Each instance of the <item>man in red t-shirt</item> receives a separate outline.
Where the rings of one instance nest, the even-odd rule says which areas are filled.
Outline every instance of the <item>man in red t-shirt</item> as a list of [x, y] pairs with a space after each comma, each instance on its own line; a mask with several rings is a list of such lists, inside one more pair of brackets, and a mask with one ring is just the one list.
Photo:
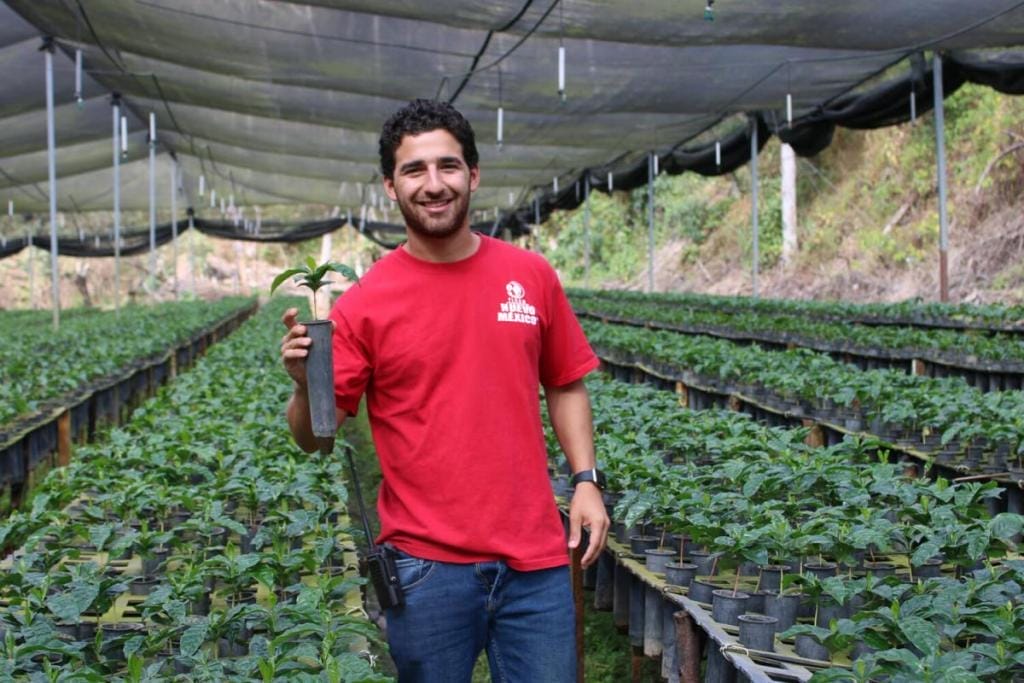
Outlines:
[[[378, 502], [382, 530], [378, 542], [394, 548], [406, 604], [386, 611], [389, 644], [401, 681], [468, 682], [477, 656], [486, 649], [494, 681], [574, 681], [576, 661], [573, 612], [565, 537], [548, 478], [538, 395], [543, 385], [550, 417], [578, 484], [570, 507], [569, 549], [579, 546], [582, 526], [590, 529], [590, 542], [581, 563], [591, 565], [603, 549], [609, 522], [603, 504], [593, 445], [590, 403], [582, 378], [598, 365], [552, 268], [540, 256], [469, 231], [468, 202], [481, 181], [472, 127], [451, 105], [418, 99], [394, 114], [385, 124], [379, 141], [384, 190], [399, 205], [406, 223], [407, 242], [379, 262], [337, 301], [331, 312], [338, 422], [355, 413], [364, 394], [383, 476]], [[310, 453], [317, 447], [311, 431], [303, 365], [309, 341], [292, 308], [284, 315], [283, 361], [296, 386], [286, 412], [296, 442]]]

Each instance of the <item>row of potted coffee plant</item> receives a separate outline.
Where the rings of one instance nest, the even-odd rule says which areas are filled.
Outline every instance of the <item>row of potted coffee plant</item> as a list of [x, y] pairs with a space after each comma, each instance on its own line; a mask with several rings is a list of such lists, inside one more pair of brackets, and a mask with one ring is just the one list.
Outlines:
[[648, 324], [718, 336], [751, 338], [833, 352], [860, 353], [892, 360], [923, 358], [972, 363], [1009, 361], [1018, 369], [1024, 361], [1024, 338], [1010, 333], [986, 333], [904, 326], [885, 326], [819, 321], [792, 314], [723, 311], [718, 309], [696, 309], [666, 302], [659, 298], [615, 291], [574, 291], [571, 298], [576, 311], [595, 317], [613, 318], [639, 325]]
[[231, 297], [216, 301], [174, 301], [148, 305], [125, 306], [117, 313], [110, 311], [77, 313], [73, 310], [66, 313], [58, 331], [32, 325], [32, 319], [15, 312], [0, 312], [0, 426], [35, 412], [43, 403], [82, 389], [92, 381], [126, 371], [134, 362], [162, 353], [229, 316], [255, 303], [251, 298]]
[[281, 312], [296, 301], [274, 301], [227, 340], [216, 345], [203, 360], [135, 412], [130, 422], [79, 452], [70, 466], [50, 473], [29, 506], [0, 525], [0, 547], [15, 548], [0, 579], [0, 676], [16, 680], [208, 680], [286, 680], [367, 681], [390, 680], [378, 670], [379, 632], [362, 611], [359, 579], [345, 513], [347, 497], [341, 457], [306, 456], [292, 444], [281, 410], [292, 388], [277, 358]]
[[982, 393], [958, 378], [931, 378], [883, 370], [864, 371], [808, 350], [766, 351], [755, 345], [743, 345], [719, 339], [587, 321], [583, 325], [594, 347], [613, 362], [627, 365], [641, 363], [667, 376], [675, 376], [724, 394], [739, 393], [788, 413], [840, 425], [852, 431], [870, 433], [896, 444], [932, 454], [940, 464], [975, 471], [1010, 472], [1012, 476], [1023, 477], [1024, 431], [1018, 417], [1024, 410], [1024, 392], [1010, 391]]
[[[796, 638], [797, 653], [818, 660], [854, 658], [863, 681], [882, 674], [907, 681], [955, 661], [975, 679], [999, 680], [1023, 673], [1024, 640], [1005, 637], [1009, 628], [1024, 628], [1024, 607], [1020, 603], [1022, 564], [1012, 559], [1024, 522], [1020, 515], [1005, 513], [989, 518], [984, 501], [1001, 493], [991, 484], [952, 484], [909, 476], [901, 465], [888, 463], [881, 442], [853, 438], [826, 449], [805, 445], [806, 429], [767, 428], [736, 412], [683, 410], [670, 393], [596, 377], [588, 381], [594, 408], [596, 448], [609, 477], [608, 502], [618, 536], [670, 583], [685, 586], [692, 599], [711, 604], [713, 617], [738, 626], [746, 612], [764, 616], [772, 631]], [[851, 673], [844, 669], [819, 675], [827, 678]], [[549, 433], [549, 448], [556, 454], [554, 436]]]
[[[1019, 305], [954, 303], [907, 301], [896, 303], [855, 303], [840, 301], [814, 301], [672, 292], [649, 293], [634, 291], [615, 291], [613, 295], [623, 300], [653, 301], [696, 310], [715, 310], [732, 314], [754, 313], [758, 314], [794, 316], [810, 320], [818, 320], [847, 324], [854, 323], [861, 324], [919, 326], [926, 328], [975, 329], [981, 331], [999, 331], [1022, 330], [1021, 320], [1024, 320], [1024, 307]], [[570, 295], [593, 290], [569, 289]]]

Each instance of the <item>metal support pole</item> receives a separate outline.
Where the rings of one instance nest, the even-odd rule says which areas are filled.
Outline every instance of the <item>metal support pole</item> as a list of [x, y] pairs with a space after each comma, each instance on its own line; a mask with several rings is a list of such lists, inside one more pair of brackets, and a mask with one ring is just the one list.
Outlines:
[[173, 289], [176, 300], [179, 296], [177, 271], [178, 255], [177, 204], [178, 182], [179, 167], [176, 159], [172, 159], [171, 188], [171, 215], [172, 237], [172, 259]]
[[113, 128], [113, 209], [114, 231], [113, 239], [115, 260], [114, 267], [114, 298], [115, 312], [119, 315], [121, 286], [120, 271], [121, 214], [120, 179], [120, 150], [123, 143], [120, 136], [120, 100], [116, 95], [112, 102]]
[[655, 266], [654, 259], [654, 155], [653, 151], [648, 158], [648, 252], [648, 292], [654, 293], [654, 270]]
[[540, 216], [539, 197], [535, 197], [533, 204], [534, 208], [534, 238], [537, 253], [542, 253], [543, 249], [542, 246], [540, 224]]
[[155, 134], [155, 115], [150, 112], [149, 155], [149, 227], [150, 249], [149, 267], [153, 289], [151, 293], [155, 295], [157, 262], [156, 255], [156, 200], [155, 177], [156, 173], [155, 166], [156, 143]]
[[58, 329], [60, 321], [59, 282], [58, 267], [57, 200], [55, 141], [54, 96], [53, 67], [53, 44], [52, 39], [47, 39], [44, 46], [46, 81], [46, 103], [49, 191], [51, 275], [52, 297], [52, 322], [54, 329]]
[[937, 165], [939, 197], [940, 241], [939, 267], [940, 301], [945, 302], [949, 300], [948, 281], [948, 227], [947, 204], [947, 179], [944, 126], [944, 109], [943, 64], [941, 56], [936, 52], [933, 57], [933, 80]]
[[196, 275], [195, 256], [194, 243], [197, 238], [196, 232], [194, 228], [194, 215], [190, 209], [188, 216], [188, 222], [190, 231], [189, 244], [190, 275], [191, 281], [191, 292], [194, 298], [196, 294]]
[[589, 289], [590, 283], [590, 269], [591, 251], [590, 228], [590, 215], [589, 196], [590, 192], [589, 173], [584, 180], [584, 286]]
[[26, 255], [29, 281], [29, 297], [32, 310], [37, 310], [37, 301], [35, 295], [35, 272], [33, 246], [33, 235], [30, 233], [27, 237], [27, 241], [28, 247], [25, 251]]
[[753, 244], [752, 267], [752, 293], [754, 298], [758, 298], [759, 250], [759, 226], [758, 203], [759, 180], [758, 171], [758, 123], [755, 117], [752, 121], [751, 148], [751, 187]]

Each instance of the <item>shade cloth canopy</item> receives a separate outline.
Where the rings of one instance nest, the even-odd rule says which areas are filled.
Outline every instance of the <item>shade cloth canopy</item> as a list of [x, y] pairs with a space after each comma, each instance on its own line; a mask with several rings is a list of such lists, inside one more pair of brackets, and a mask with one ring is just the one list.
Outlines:
[[[218, 221], [207, 198], [211, 190], [241, 206], [299, 203], [329, 204], [382, 224], [389, 204], [380, 189], [376, 139], [383, 119], [415, 96], [450, 100], [466, 114], [477, 132], [483, 179], [472, 206], [502, 227], [518, 230], [558, 208], [572, 208], [582, 202], [581, 180], [600, 190], [628, 189], [647, 181], [648, 156], [655, 152], [662, 172], [724, 173], [748, 161], [750, 128], [758, 125], [762, 145], [774, 132], [805, 154], [815, 154], [830, 142], [835, 125], [867, 128], [907, 121], [913, 98], [918, 114], [931, 108], [930, 52], [944, 54], [946, 94], [968, 80], [1020, 95], [1024, 89], [1024, 25], [1024, 0], [847, 0], [841, 4], [809, 0], [716, 0], [711, 21], [705, 20], [705, 0], [608, 1], [582, 0], [431, 0], [315, 0], [289, 2], [258, 0], [5, 0], [0, 8], [0, 201], [21, 213], [48, 211], [44, 62], [40, 47], [51, 36], [55, 50], [55, 76], [58, 206], [63, 211], [109, 210], [112, 206], [111, 95], [117, 92], [129, 119], [128, 147], [121, 170], [123, 209], [148, 208], [147, 133], [149, 112], [156, 113], [159, 159], [157, 202], [165, 212], [170, 204], [172, 154], [182, 170], [178, 208], [193, 206], [197, 218]], [[564, 100], [559, 91], [559, 50], [564, 47]], [[84, 71], [77, 94], [75, 60], [80, 49]], [[503, 110], [502, 144], [498, 144], [498, 107]], [[200, 176], [204, 176], [206, 196], [198, 197]]]

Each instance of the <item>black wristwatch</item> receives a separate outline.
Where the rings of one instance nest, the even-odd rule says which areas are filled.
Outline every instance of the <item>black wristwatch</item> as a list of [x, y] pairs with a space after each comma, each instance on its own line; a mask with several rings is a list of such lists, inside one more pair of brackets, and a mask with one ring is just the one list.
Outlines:
[[583, 482], [590, 482], [595, 484], [599, 490], [603, 491], [606, 485], [606, 478], [603, 472], [595, 468], [581, 471], [573, 475], [570, 481], [571, 486], [575, 488], [576, 485]]

